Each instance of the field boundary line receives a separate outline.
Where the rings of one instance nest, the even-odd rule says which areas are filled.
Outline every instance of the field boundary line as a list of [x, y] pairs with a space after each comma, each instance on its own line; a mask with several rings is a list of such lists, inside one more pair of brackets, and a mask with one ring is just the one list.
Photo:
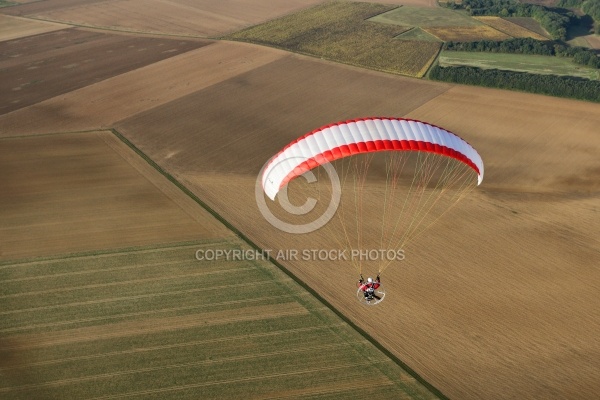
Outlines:
[[293, 50], [280, 46], [258, 42], [253, 40], [228, 38], [224, 37], [220, 37], [219, 40], [241, 43], [248, 43], [253, 45], [266, 47], [284, 51], [292, 54], [299, 55], [311, 58], [311, 59], [325, 61], [350, 67], [373, 72], [420, 80], [424, 78], [415, 75], [411, 75], [389, 70], [383, 68], [369, 67], [360, 64], [344, 61], [337, 59], [315, 55], [310, 53]]
[[[268, 253], [267, 259], [289, 277], [299, 285], [332, 312], [351, 327], [392, 361], [400, 367], [437, 397], [443, 400], [450, 400], [442, 392], [422, 377], [414, 370], [380, 343], [363, 329], [353, 322], [309, 285], [305, 283], [276, 259]], [[129, 147], [187, 195], [190, 197], [253, 249], [257, 251], [264, 252], [264, 250], [247, 236], [213, 209], [173, 176], [155, 162], [118, 131], [114, 128], [110, 128], [112, 132]]]
[[377, 13], [373, 15], [363, 19], [363, 21], [368, 21], [368, 20], [376, 17], [393, 11], [397, 9], [406, 6], [402, 4], [394, 5], [395, 4], [390, 4], [388, 5], [394, 8], [391, 8], [391, 9]]
[[[443, 50], [443, 46], [444, 42], [438, 49], [437, 53], [432, 57], [432, 61], [429, 64], [426, 70], [423, 74], [422, 78], [424, 78], [428, 80], [430, 80], [429, 76], [429, 72], [431, 71], [433, 67], [439, 63], [439, 58]], [[426, 102], [428, 103], [435, 99], [437, 97], [446, 92], [448, 89], [438, 95], [434, 97], [428, 101]], [[427, 31], [422, 30], [425, 32]]]
[[[127, 164], [137, 171], [143, 178], [151, 184], [174, 204], [189, 218], [197, 224], [203, 226], [208, 230], [211, 230], [210, 224], [204, 217], [204, 210], [200, 211], [197, 203], [196, 203], [168, 181], [155, 169], [150, 166], [141, 158], [120, 140], [116, 137], [110, 131], [106, 131], [104, 135], [98, 136], [105, 144], [110, 149]], [[227, 236], [216, 231], [214, 235], [221, 234], [221, 236]], [[230, 230], [225, 233], [231, 234]], [[214, 224], [216, 221], [209, 221]]]

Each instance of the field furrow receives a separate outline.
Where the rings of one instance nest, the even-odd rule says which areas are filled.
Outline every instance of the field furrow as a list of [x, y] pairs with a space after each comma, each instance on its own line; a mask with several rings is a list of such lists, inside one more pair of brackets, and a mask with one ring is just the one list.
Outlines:
[[[284, 275], [264, 261], [256, 260], [199, 261], [193, 258], [195, 248], [210, 249], [210, 243], [202, 241], [195, 246], [189, 242], [150, 251], [147, 247], [103, 253], [102, 258], [91, 254], [61, 259], [56, 257], [13, 265], [5, 263], [2, 272], [6, 278], [5, 294], [0, 300], [5, 307], [2, 313], [4, 325], [0, 331], [0, 341], [11, 362], [0, 363], [0, 374], [14, 379], [0, 381], [0, 395], [4, 398], [36, 398], [44, 395], [53, 398], [123, 398], [157, 396], [163, 398], [203, 397], [216, 391], [224, 397], [235, 397], [244, 392], [259, 393], [252, 387], [260, 387], [263, 397], [292, 396], [310, 387], [308, 394], [329, 395], [353, 390], [358, 374], [389, 389], [388, 393], [398, 392], [400, 397], [416, 392], [432, 398], [412, 381], [393, 378], [404, 374], [401, 369]], [[214, 241], [215, 247], [232, 250], [246, 248], [241, 242]], [[40, 282], [55, 289], [27, 291], [28, 287]], [[66, 292], [73, 303], [50, 305]], [[173, 290], [172, 280], [187, 289]], [[31, 307], [37, 302], [48, 306]], [[129, 296], [113, 297], [127, 292]]]

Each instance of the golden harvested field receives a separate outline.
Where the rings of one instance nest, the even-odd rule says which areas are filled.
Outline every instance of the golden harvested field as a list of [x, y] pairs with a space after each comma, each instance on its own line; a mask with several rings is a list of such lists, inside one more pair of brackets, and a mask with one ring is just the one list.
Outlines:
[[43, 21], [38, 21], [0, 14], [0, 41], [4, 41], [33, 35], [68, 28], [68, 25], [61, 24]]
[[512, 37], [519, 38], [529, 37], [538, 40], [547, 40], [547, 38], [535, 32], [529, 30], [523, 27], [500, 17], [488, 16], [482, 16], [480, 17], [473, 17], [476, 19], [490, 26], [495, 29], [508, 35]]
[[211, 37], [220, 35], [290, 13], [320, 2], [319, 0], [290, 0], [274, 4], [267, 0], [249, 2], [238, 0], [224, 2], [207, 0], [176, 0], [172, 1], [156, 0], [115, 0], [86, 2], [79, 0], [48, 0], [17, 7], [6, 12], [10, 13], [71, 24], [143, 33], [155, 33], [199, 37]]
[[0, 259], [9, 259], [143, 245], [158, 243], [226, 237], [230, 234], [189, 198], [181, 193], [110, 132], [97, 132], [64, 134], [0, 139], [0, 159], [3, 189], [0, 193]]
[[469, 26], [459, 27], [455, 26], [451, 27], [424, 27], [422, 29], [443, 41], [456, 41], [465, 42], [481, 40], [495, 40], [499, 41], [509, 39], [510, 36], [491, 27], [486, 25], [482, 25], [480, 26]]

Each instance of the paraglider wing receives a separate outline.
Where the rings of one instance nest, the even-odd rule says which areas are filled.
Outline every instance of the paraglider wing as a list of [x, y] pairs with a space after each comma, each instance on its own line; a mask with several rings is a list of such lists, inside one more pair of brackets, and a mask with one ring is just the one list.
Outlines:
[[482, 182], [484, 171], [482, 159], [475, 149], [465, 141], [456, 135], [439, 127], [420, 121], [398, 118], [374, 117], [346, 121], [328, 125], [313, 131], [289, 144], [274, 157], [263, 171], [262, 184], [265, 193], [273, 201], [279, 190], [295, 178], [316, 167], [341, 158], [362, 153], [388, 151], [418, 151], [434, 153], [456, 159], [472, 168], [478, 174], [478, 185]]

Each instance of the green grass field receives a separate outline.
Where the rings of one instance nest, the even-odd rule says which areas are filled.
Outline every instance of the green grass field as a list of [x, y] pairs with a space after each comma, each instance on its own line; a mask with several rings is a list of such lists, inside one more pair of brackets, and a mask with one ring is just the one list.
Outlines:
[[532, 55], [512, 54], [480, 52], [468, 52], [444, 51], [440, 55], [439, 60], [440, 66], [469, 66], [487, 69], [498, 69], [541, 74], [566, 75], [592, 79], [599, 79], [600, 71], [581, 66], [573, 63], [570, 59], [557, 57]]
[[245, 41], [267, 45], [344, 63], [382, 71], [412, 76], [421, 77], [432, 63], [442, 45], [434, 41], [423, 41], [393, 40], [400, 34], [407, 31], [411, 27], [388, 24], [381, 24], [367, 21], [369, 18], [394, 8], [393, 6], [371, 3], [337, 2], [327, 2], [303, 11], [231, 34], [224, 39]]
[[313, 398], [344, 398], [353, 396], [366, 385], [373, 397], [427, 399], [436, 397], [405, 371], [273, 265], [265, 261], [199, 261], [194, 257], [198, 249], [238, 249], [244, 246], [242, 242], [207, 242], [170, 245], [160, 248], [136, 248], [110, 252], [82, 254], [59, 258], [38, 259], [0, 263], [0, 399], [179, 399], [276, 398], [296, 395]]
[[475, 26], [482, 25], [482, 23], [473, 18], [446, 8], [428, 8], [422, 7], [402, 6], [376, 16], [369, 21], [402, 26], [435, 27], [456, 27]]
[[417, 27], [416, 27], [398, 36], [397, 39], [402, 40], [430, 41], [435, 42], [441, 42], [441, 40]]

